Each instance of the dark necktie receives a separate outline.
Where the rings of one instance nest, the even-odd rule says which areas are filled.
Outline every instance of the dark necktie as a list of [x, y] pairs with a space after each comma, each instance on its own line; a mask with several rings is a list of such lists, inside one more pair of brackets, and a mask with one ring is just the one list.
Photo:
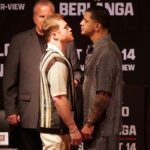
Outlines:
[[45, 39], [43, 38], [45, 37], [37, 34], [38, 36], [38, 38], [40, 45], [42, 53], [44, 53], [47, 47], [47, 43]]

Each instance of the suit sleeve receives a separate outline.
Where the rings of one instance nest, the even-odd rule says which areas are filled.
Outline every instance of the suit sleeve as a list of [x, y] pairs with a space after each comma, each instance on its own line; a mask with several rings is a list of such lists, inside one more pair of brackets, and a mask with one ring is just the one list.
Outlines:
[[76, 48], [75, 47], [74, 42], [70, 42], [67, 47], [65, 51], [65, 55], [70, 62], [72, 66], [73, 70], [74, 76], [75, 79], [80, 82], [81, 78], [81, 71], [78, 57], [77, 56]]
[[19, 38], [15, 37], [13, 37], [10, 43], [10, 45], [7, 58], [6, 59], [4, 66], [4, 70], [3, 87], [4, 105], [6, 115], [6, 119], [9, 115], [16, 114], [17, 112], [17, 108], [16, 108], [18, 92], [18, 83], [19, 77], [18, 79], [19, 71], [19, 43], [18, 45]]

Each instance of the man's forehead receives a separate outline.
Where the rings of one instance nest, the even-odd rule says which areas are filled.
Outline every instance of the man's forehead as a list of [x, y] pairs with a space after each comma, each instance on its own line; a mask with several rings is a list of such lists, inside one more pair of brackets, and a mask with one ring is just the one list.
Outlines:
[[43, 11], [47, 10], [45, 11], [53, 12], [52, 9], [53, 8], [49, 5], [37, 5], [34, 10], [36, 12]]
[[82, 17], [87, 18], [91, 18], [91, 13], [89, 12], [85, 12], [84, 16]]

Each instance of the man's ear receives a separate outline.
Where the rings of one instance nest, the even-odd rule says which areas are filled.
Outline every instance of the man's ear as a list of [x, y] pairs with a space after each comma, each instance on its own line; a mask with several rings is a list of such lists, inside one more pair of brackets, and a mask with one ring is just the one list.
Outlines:
[[58, 33], [55, 31], [51, 33], [51, 36], [54, 40], [58, 40]]
[[95, 28], [96, 32], [97, 31], [102, 27], [100, 23], [96, 23]]
[[36, 22], [35, 15], [32, 16], [34, 24], [36, 24]]

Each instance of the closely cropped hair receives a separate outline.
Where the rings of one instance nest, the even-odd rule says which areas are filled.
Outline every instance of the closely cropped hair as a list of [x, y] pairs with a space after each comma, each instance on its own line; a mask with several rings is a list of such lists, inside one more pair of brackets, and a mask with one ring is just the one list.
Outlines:
[[36, 6], [39, 5], [44, 6], [48, 6], [48, 4], [51, 8], [53, 13], [55, 12], [55, 8], [53, 2], [48, 0], [38, 0], [34, 5], [33, 10], [33, 14], [37, 13], [36, 12]]
[[52, 16], [48, 16], [44, 19], [42, 29], [45, 39], [48, 40], [49, 35], [50, 37], [51, 32], [57, 30], [59, 27], [59, 23], [58, 25], [57, 21], [63, 19], [64, 16], [57, 13], [53, 14]]
[[110, 23], [110, 18], [111, 18], [108, 10], [105, 8], [101, 6], [97, 6], [89, 8], [85, 11], [88, 12], [92, 13], [91, 14], [91, 18], [94, 20], [95, 20], [101, 24], [103, 28], [109, 29]]

